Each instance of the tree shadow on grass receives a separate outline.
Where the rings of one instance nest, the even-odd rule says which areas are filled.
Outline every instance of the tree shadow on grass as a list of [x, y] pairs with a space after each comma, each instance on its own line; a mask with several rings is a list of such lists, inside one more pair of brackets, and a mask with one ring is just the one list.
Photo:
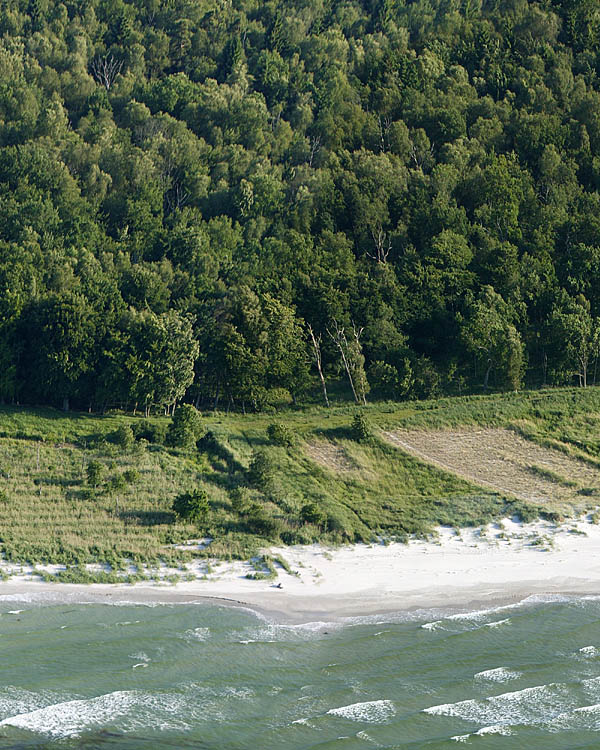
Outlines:
[[36, 486], [46, 485], [49, 486], [54, 486], [67, 488], [80, 486], [82, 483], [82, 479], [72, 479], [53, 477], [38, 477], [33, 481]]
[[127, 510], [129, 511], [121, 511], [117, 514], [121, 520], [141, 526], [169, 525], [174, 523], [176, 519], [175, 513], [168, 511]]
[[331, 440], [353, 440], [354, 436], [351, 425], [343, 425], [329, 428], [323, 428], [315, 430], [315, 435]]
[[228, 491], [232, 490], [240, 486], [245, 486], [246, 482], [246, 473], [244, 472], [229, 473], [221, 472], [215, 472], [208, 474], [203, 474], [202, 480], [215, 486]]
[[229, 473], [242, 472], [244, 468], [236, 458], [230, 448], [222, 443], [219, 438], [209, 431], [204, 436], [197, 444], [198, 449], [222, 461], [225, 465]]

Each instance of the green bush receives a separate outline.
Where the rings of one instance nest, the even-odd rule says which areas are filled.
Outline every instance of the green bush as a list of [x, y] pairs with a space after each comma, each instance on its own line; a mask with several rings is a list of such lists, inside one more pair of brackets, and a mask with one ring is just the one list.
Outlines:
[[141, 476], [139, 471], [136, 469], [127, 469], [123, 474], [125, 481], [129, 484], [134, 484], [138, 482]]
[[372, 431], [370, 426], [364, 415], [362, 413], [358, 413], [354, 416], [351, 429], [353, 438], [360, 442], [368, 440], [372, 435]]
[[266, 489], [270, 487], [275, 474], [275, 467], [272, 460], [265, 450], [259, 449], [254, 451], [252, 457], [248, 470], [248, 479], [252, 485], [260, 489]]
[[241, 487], [240, 486], [233, 488], [230, 492], [230, 497], [233, 510], [238, 512], [242, 512], [247, 509], [252, 501], [251, 492], [253, 492], [246, 487]]
[[279, 539], [283, 530], [283, 522], [279, 519], [271, 517], [263, 507], [255, 505], [247, 515], [246, 522], [250, 531], [255, 534], [274, 540]]
[[145, 440], [152, 443], [161, 445], [165, 443], [167, 431], [167, 424], [163, 421], [155, 423], [147, 420], [142, 420], [131, 425], [136, 440]]
[[303, 505], [300, 511], [300, 518], [306, 523], [310, 523], [319, 526], [323, 525], [326, 520], [326, 515], [320, 507], [314, 502]]
[[206, 523], [210, 509], [207, 492], [201, 489], [197, 489], [178, 495], [174, 500], [172, 504], [172, 509], [178, 518], [194, 523], [199, 526], [203, 525]]
[[176, 408], [167, 432], [166, 441], [169, 446], [190, 449], [195, 447], [198, 440], [202, 438], [206, 432], [205, 426], [203, 425], [201, 415], [192, 404], [183, 404]]
[[285, 425], [279, 422], [274, 422], [269, 425], [267, 429], [267, 436], [275, 444], [285, 447], [291, 447], [295, 442], [295, 437], [292, 431]]
[[105, 474], [106, 468], [100, 461], [93, 460], [88, 463], [86, 469], [87, 483], [96, 488], [102, 480]]
[[376, 360], [370, 366], [368, 370], [368, 379], [373, 388], [390, 395], [396, 395], [399, 388], [399, 377], [398, 372], [395, 367], [384, 361]]
[[115, 474], [108, 479], [107, 487], [108, 491], [112, 493], [119, 492], [125, 490], [127, 484], [125, 479], [122, 474]]
[[114, 444], [125, 450], [130, 450], [136, 440], [131, 426], [127, 425], [120, 425], [118, 428], [107, 436], [109, 441]]

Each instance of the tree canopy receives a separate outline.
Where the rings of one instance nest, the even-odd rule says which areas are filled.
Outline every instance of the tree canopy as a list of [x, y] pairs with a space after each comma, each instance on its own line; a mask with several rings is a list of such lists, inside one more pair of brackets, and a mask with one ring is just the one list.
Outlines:
[[[3, 0], [0, 23], [0, 399], [98, 409], [110, 406], [172, 409], [178, 401], [262, 408], [276, 391], [298, 401], [328, 378], [347, 379], [359, 404], [369, 396], [421, 397], [472, 388], [595, 382], [600, 299], [600, 28], [594, 3], [563, 0], [471, 3], [452, 0], [219, 1], [89, 0], [85, 3]], [[327, 333], [345, 331], [345, 341]]]

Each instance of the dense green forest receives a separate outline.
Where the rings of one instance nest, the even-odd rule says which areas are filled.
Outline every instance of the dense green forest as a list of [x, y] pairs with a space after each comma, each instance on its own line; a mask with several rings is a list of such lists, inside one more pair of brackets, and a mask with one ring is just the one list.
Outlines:
[[0, 400], [91, 408], [171, 406], [179, 399], [260, 408], [279, 398], [301, 400], [343, 376], [358, 403], [371, 393], [394, 398], [418, 398], [477, 389], [595, 382], [600, 334], [600, 18], [597, 0], [414, 0], [132, 0], [0, 0]]

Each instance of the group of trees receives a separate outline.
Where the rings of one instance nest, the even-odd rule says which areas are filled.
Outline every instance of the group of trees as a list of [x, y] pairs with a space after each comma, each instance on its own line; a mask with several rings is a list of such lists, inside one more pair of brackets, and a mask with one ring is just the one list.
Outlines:
[[171, 409], [179, 399], [261, 405], [276, 388], [298, 397], [333, 376], [345, 376], [359, 403], [371, 388], [397, 398], [475, 387], [517, 388], [521, 383], [595, 383], [600, 337], [600, 24], [595, 4], [586, 0], [413, 0], [128, 0], [2, 0], [0, 19], [0, 399], [96, 408], [123, 403], [147, 412], [154, 403]]

